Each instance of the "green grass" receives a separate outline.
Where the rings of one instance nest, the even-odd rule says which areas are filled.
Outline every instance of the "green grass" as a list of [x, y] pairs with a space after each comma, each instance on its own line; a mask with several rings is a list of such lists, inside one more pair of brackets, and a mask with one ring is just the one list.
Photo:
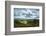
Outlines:
[[38, 27], [39, 25], [39, 19], [27, 19], [29, 20], [25, 19], [19, 20], [18, 19], [14, 19], [14, 27]]

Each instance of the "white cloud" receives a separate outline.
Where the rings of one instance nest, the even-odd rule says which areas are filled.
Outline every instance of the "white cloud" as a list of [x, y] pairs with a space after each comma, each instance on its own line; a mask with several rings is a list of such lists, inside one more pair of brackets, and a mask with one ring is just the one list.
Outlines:
[[37, 19], [39, 16], [39, 11], [32, 9], [32, 10], [24, 8], [27, 10], [25, 10], [22, 8], [17, 8], [18, 10], [15, 9], [15, 15], [18, 15], [14, 17], [17, 18], [22, 18], [26, 19], [24, 18], [31, 19]]

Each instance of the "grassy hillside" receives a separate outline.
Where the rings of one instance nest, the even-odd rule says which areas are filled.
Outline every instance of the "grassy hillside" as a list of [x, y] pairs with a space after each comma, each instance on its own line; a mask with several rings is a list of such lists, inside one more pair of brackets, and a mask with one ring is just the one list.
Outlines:
[[38, 27], [39, 25], [39, 19], [21, 19], [23, 20], [14, 19], [14, 27]]

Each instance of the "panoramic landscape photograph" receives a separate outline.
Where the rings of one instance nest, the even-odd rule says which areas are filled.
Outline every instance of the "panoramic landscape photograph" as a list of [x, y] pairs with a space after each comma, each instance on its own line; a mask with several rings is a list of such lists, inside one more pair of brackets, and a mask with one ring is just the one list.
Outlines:
[[14, 8], [14, 28], [19, 27], [39, 27], [39, 9], [27, 8]]

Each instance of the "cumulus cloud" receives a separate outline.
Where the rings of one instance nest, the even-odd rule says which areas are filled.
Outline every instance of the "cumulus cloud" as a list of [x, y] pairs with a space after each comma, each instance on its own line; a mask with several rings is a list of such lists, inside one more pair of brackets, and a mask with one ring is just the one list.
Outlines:
[[22, 18], [20, 19], [24, 18], [25, 20], [25, 18], [30, 19], [35, 19], [39, 18], [39, 9], [35, 9], [27, 8], [15, 8], [14, 11], [14, 17], [17, 18]]

